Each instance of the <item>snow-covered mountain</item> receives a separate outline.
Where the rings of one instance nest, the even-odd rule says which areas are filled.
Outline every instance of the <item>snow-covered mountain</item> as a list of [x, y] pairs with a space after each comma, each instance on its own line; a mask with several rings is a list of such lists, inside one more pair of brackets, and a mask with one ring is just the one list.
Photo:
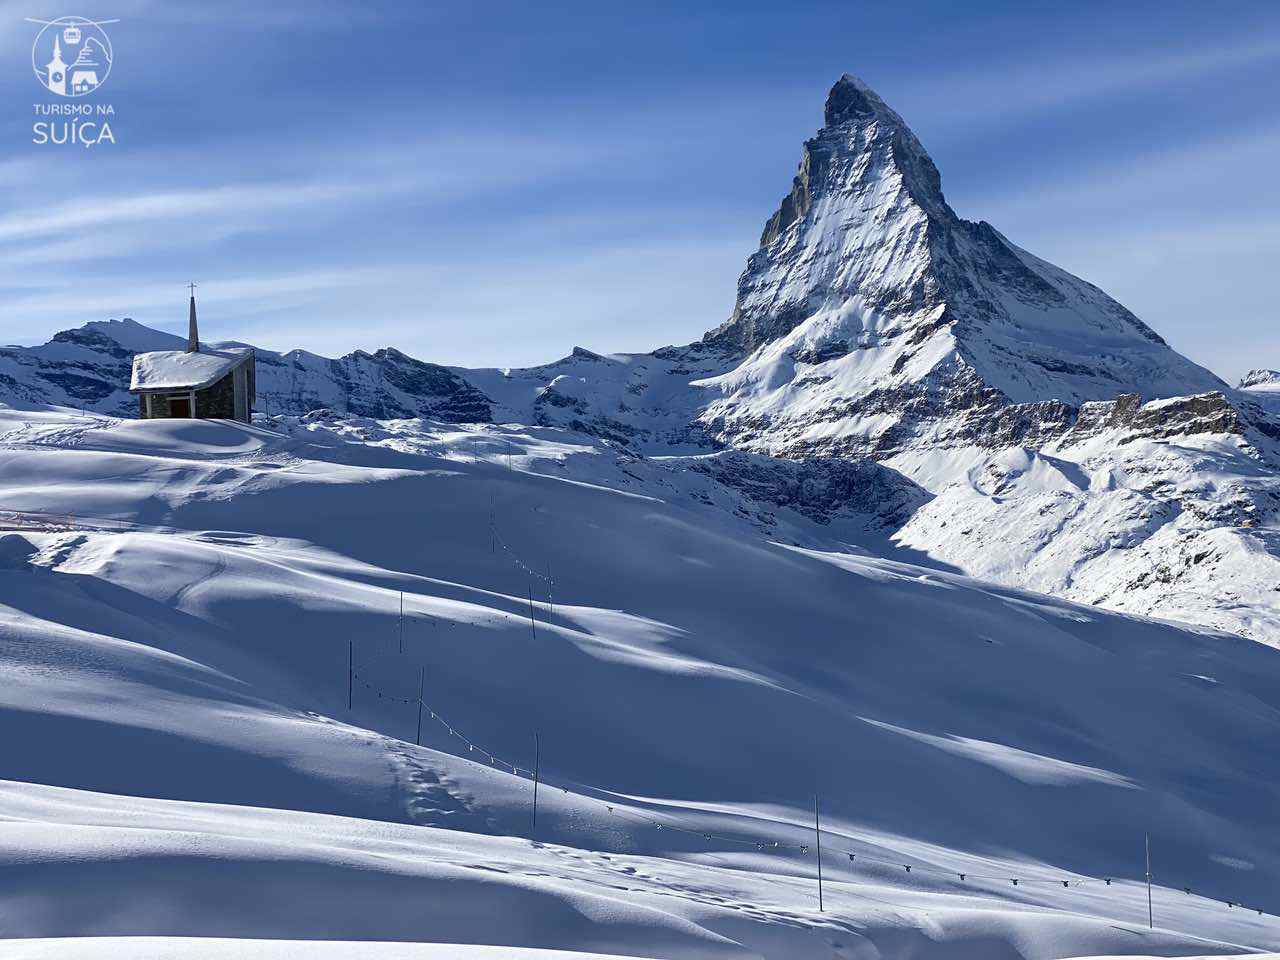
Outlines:
[[[989, 224], [960, 220], [944, 200], [938, 170], [903, 120], [863, 83], [845, 75], [828, 95], [823, 129], [807, 143], [793, 189], [769, 223], [740, 280], [732, 318], [705, 339], [744, 353], [744, 362], [706, 385], [717, 395], [702, 415], [717, 437], [789, 456], [811, 450], [890, 453], [983, 430], [999, 430], [1008, 405], [1053, 401], [1073, 405], [1133, 392], [1148, 398], [1200, 393], [1226, 387], [1218, 378], [1172, 351], [1152, 330], [1100, 290], [1014, 246]], [[1027, 409], [1023, 416], [1037, 425], [1042, 411]]]

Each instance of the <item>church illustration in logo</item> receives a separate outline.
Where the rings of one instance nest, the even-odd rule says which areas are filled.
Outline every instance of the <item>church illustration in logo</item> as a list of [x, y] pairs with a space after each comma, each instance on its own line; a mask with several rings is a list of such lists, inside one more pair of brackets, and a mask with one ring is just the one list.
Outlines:
[[116, 20], [92, 21], [78, 17], [63, 17], [52, 21], [32, 20], [43, 25], [32, 47], [32, 65], [36, 76], [49, 92], [59, 96], [71, 98], [84, 96], [99, 88], [105, 81], [111, 69], [113, 55], [110, 41], [102, 27]]

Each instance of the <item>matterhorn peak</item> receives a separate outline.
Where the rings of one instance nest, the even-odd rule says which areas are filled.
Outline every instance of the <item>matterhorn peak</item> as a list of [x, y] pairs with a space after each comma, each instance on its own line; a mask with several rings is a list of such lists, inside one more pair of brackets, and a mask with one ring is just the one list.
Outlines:
[[1017, 247], [988, 223], [963, 221], [945, 203], [939, 171], [904, 119], [862, 80], [845, 73], [826, 96], [823, 127], [805, 143], [791, 190], [765, 226], [759, 246], [739, 278], [736, 304], [729, 320], [704, 338], [705, 344], [740, 358], [737, 367], [707, 384], [723, 393], [703, 418], [717, 439], [734, 444], [766, 422], [795, 421], [772, 433], [767, 452], [886, 452], [932, 430], [937, 416], [987, 415], [1009, 404], [1060, 403], [1070, 405], [1134, 394], [1154, 399], [1225, 389], [1218, 378], [1177, 354], [1137, 317], [1097, 288]]

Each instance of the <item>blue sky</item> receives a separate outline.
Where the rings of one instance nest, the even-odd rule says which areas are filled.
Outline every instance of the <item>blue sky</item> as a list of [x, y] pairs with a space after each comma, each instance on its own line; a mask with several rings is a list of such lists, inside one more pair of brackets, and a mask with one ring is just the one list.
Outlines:
[[[186, 280], [199, 281], [205, 335], [333, 355], [390, 344], [435, 362], [505, 366], [551, 361], [577, 344], [605, 352], [692, 341], [729, 315], [737, 276], [793, 175], [802, 140], [819, 126], [824, 92], [844, 70], [863, 76], [913, 127], [941, 169], [945, 194], [961, 216], [990, 221], [1018, 244], [1104, 287], [1186, 354], [1231, 380], [1253, 365], [1280, 366], [1275, 274], [1280, 234], [1280, 8], [1274, 4], [798, 3], [525, 4], [151, 2], [96, 0], [65, 10], [25, 2], [0, 4], [0, 342], [35, 343], [89, 320], [126, 316], [169, 330], [183, 329]], [[116, 60], [108, 84], [89, 99], [114, 105], [114, 146], [58, 147], [31, 144], [32, 104], [51, 101], [30, 73], [31, 17], [107, 17]]]

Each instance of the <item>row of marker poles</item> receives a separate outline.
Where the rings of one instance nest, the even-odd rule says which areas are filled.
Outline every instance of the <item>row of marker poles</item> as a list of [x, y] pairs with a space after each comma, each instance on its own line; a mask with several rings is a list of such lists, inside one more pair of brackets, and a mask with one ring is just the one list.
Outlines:
[[[821, 835], [819, 808], [820, 799], [819, 795], [815, 794], [814, 808], [815, 812], [815, 845], [819, 911], [824, 912]], [[1150, 836], [1148, 832], [1145, 836], [1145, 875], [1148, 904], [1148, 920], [1150, 929], [1154, 929], [1152, 889], [1152, 877], [1150, 853]]]
[[[824, 912], [824, 894], [821, 853], [820, 795], [815, 794], [814, 806], [815, 814], [815, 845], [819, 908], [820, 912]], [[1150, 855], [1150, 838], [1149, 833], [1144, 836], [1145, 856], [1145, 878], [1147, 890], [1149, 928], [1154, 929], [1153, 894], [1153, 878]], [[535, 746], [534, 783], [532, 803], [531, 840], [536, 833], [538, 787], [540, 779], [540, 736], [534, 731]], [[420, 666], [417, 705], [417, 717], [415, 744], [421, 746], [421, 720], [424, 703], [425, 683], [425, 667]], [[353, 709], [354, 654], [354, 641], [349, 639], [347, 697], [349, 711]], [[403, 654], [403, 591], [400, 598], [399, 647]], [[530, 589], [529, 598], [531, 625], [536, 638], [536, 627], [535, 610]], [[553, 609], [549, 600], [548, 604], [549, 610]]]
[[[820, 795], [815, 794], [815, 847], [819, 910], [824, 913], [824, 897], [821, 852]], [[535, 732], [535, 757], [531, 840], [536, 834], [537, 804], [540, 758], [540, 736]], [[1150, 859], [1150, 838], [1148, 833], [1145, 838], [1146, 878], [1149, 928], [1154, 929], [1153, 914], [1152, 879]], [[421, 719], [423, 703], [425, 668], [420, 666], [415, 744], [421, 746]], [[348, 676], [348, 710], [353, 709], [354, 641], [349, 641]], [[404, 594], [401, 590], [398, 626], [399, 653], [403, 653]], [[532, 634], [536, 640], [536, 621], [531, 583], [528, 592], [528, 599]], [[553, 615], [553, 605], [550, 568], [548, 564], [548, 621]], [[491, 551], [496, 553], [494, 512], [491, 506]]]
[[[824, 887], [823, 883], [820, 812], [820, 794], [815, 794], [814, 802], [815, 824], [815, 847], [819, 910], [824, 913]], [[535, 761], [533, 771], [533, 788], [530, 839], [536, 839], [538, 791], [540, 780], [540, 735], [536, 730], [533, 734], [535, 743]], [[1150, 855], [1150, 835], [1145, 834], [1145, 878], [1147, 891], [1149, 928], [1154, 929], [1152, 873]], [[415, 745], [421, 745], [421, 723], [424, 700], [425, 667], [420, 666], [417, 705], [417, 720], [415, 738]], [[353, 708], [354, 651], [354, 641], [349, 639], [348, 674], [348, 711]]]

